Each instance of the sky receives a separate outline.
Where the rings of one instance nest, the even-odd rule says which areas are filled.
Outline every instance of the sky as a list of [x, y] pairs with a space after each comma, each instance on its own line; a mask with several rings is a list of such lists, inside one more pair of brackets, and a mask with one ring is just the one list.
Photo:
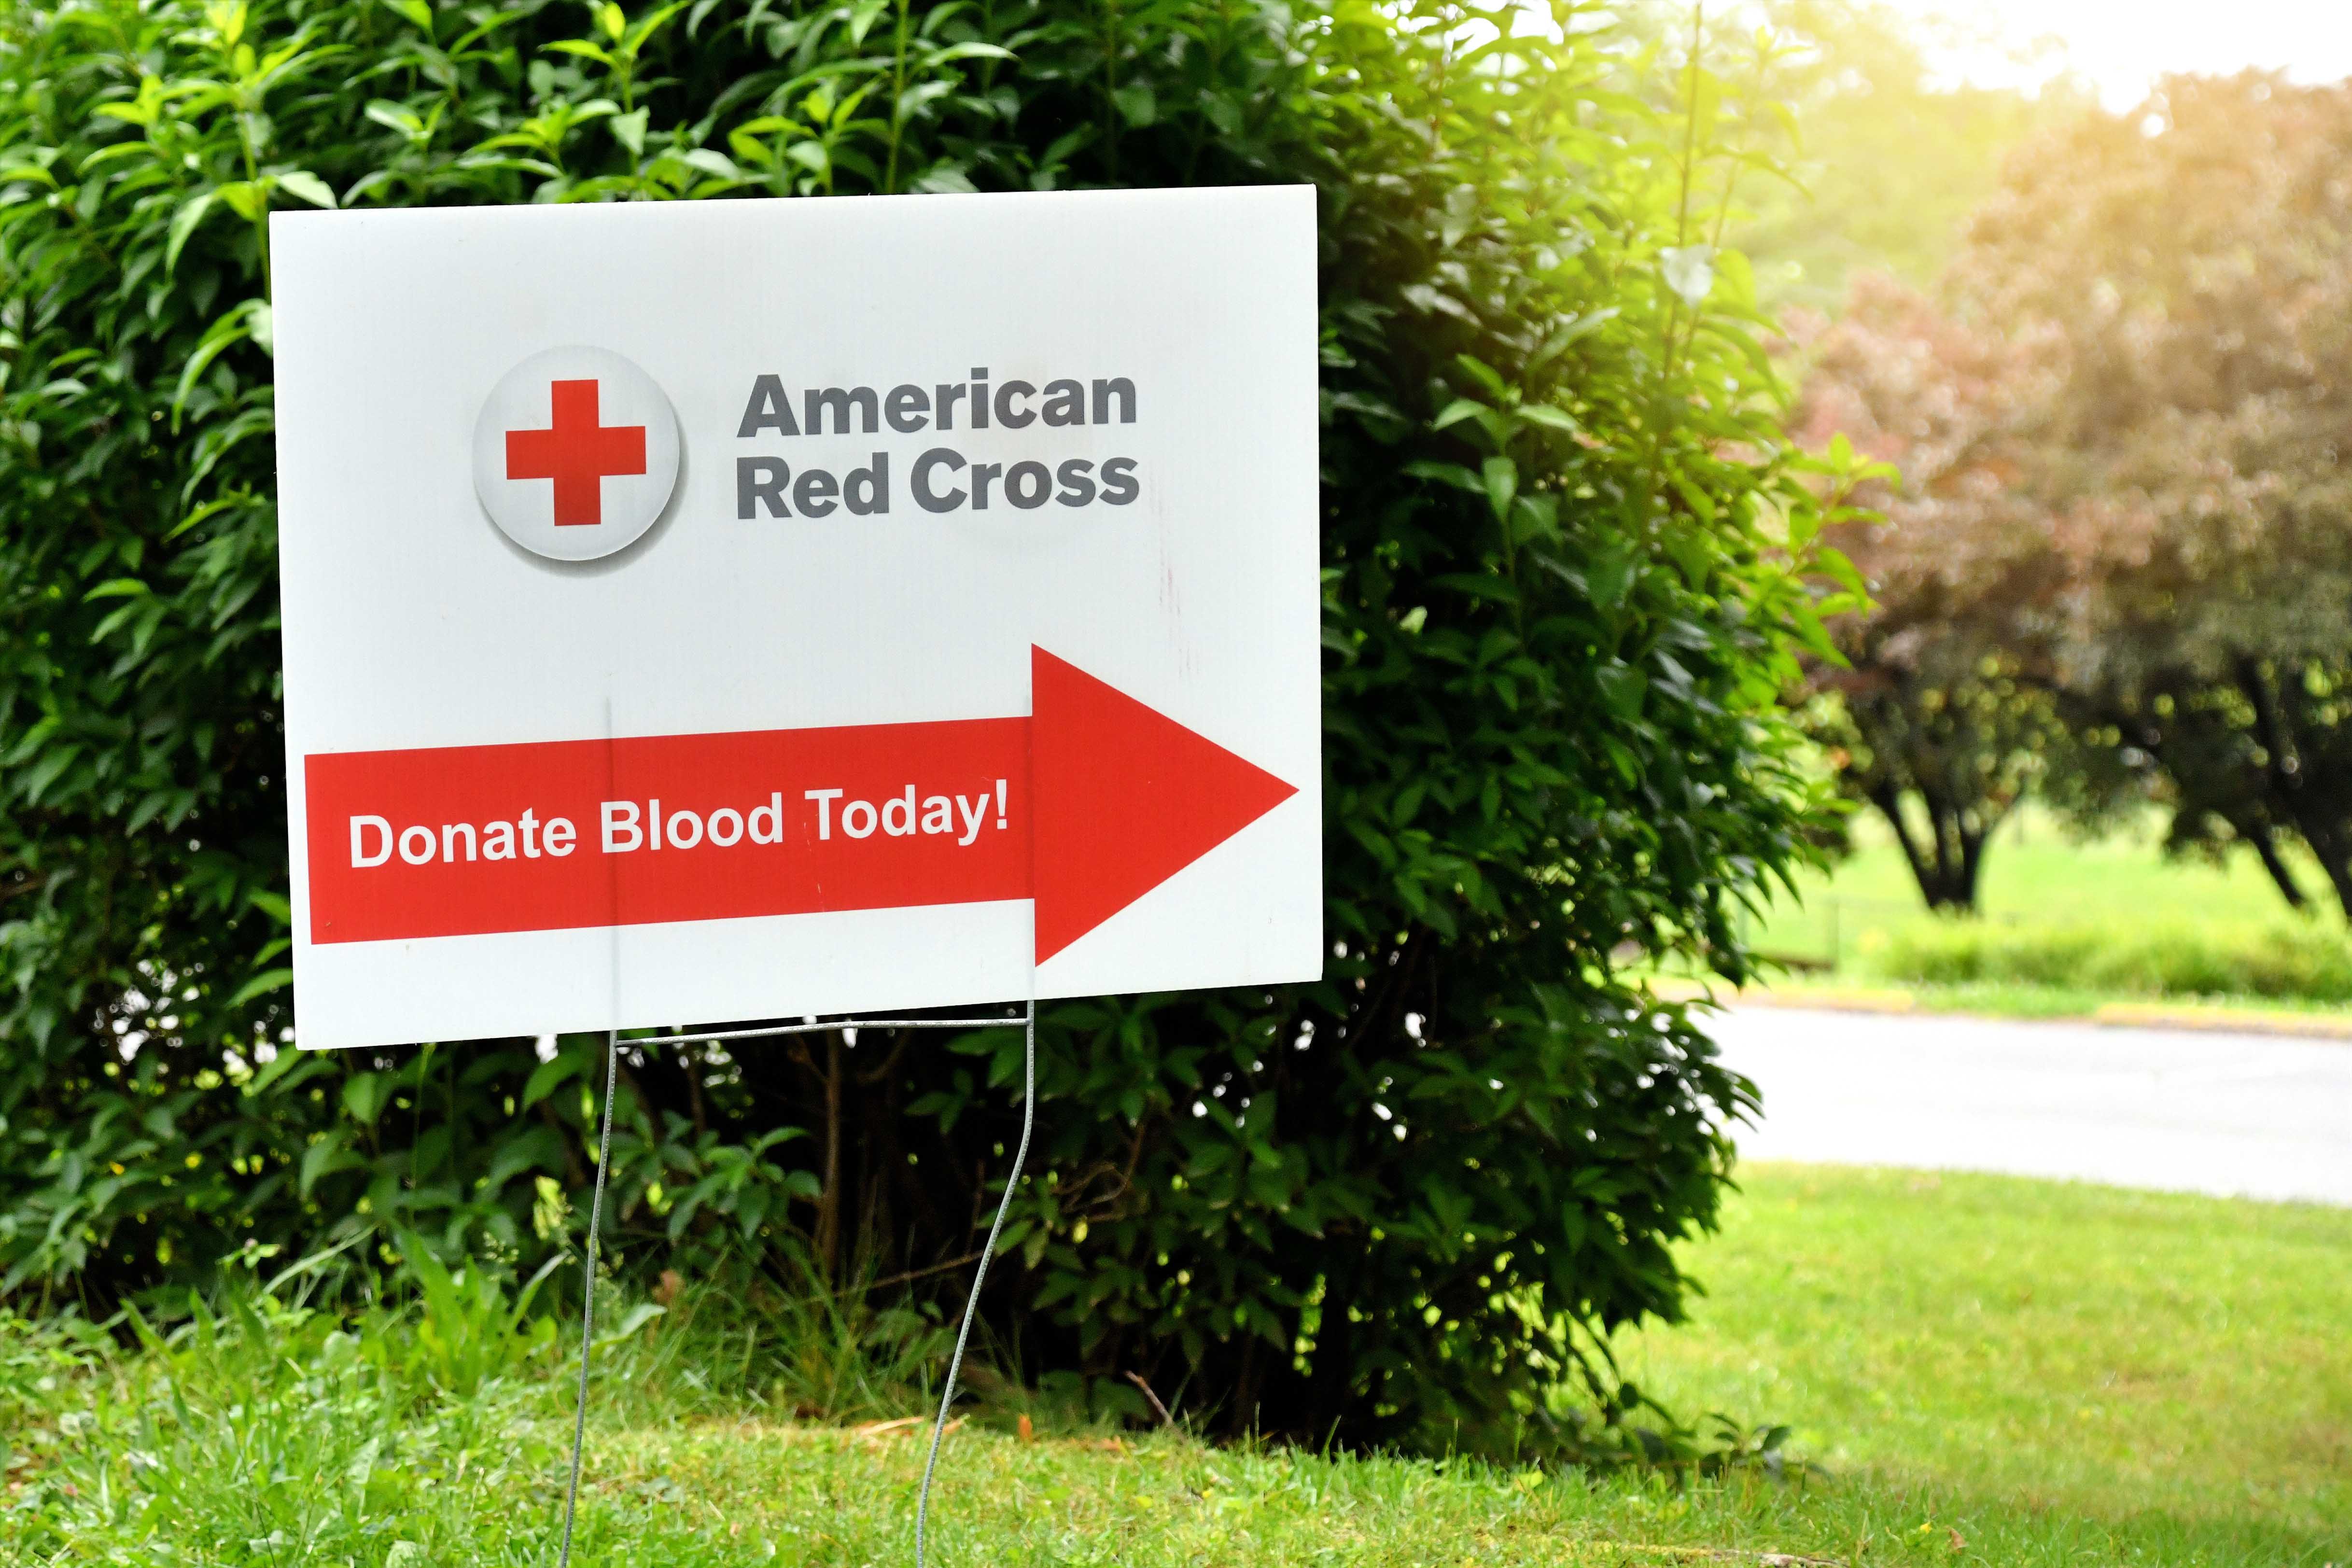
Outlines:
[[[2107, 108], [2120, 111], [2139, 103], [2153, 79], [2171, 70], [2226, 74], [2246, 67], [2284, 68], [2295, 81], [2314, 83], [2352, 77], [2352, 0], [1888, 0], [1895, 8], [1916, 15], [1946, 16], [2011, 45], [1941, 49], [1939, 63], [1951, 76], [1987, 86], [2029, 85], [2046, 79], [2062, 62], [2095, 84]], [[2021, 61], [2011, 51], [2044, 37], [2053, 38], [2063, 54]]]

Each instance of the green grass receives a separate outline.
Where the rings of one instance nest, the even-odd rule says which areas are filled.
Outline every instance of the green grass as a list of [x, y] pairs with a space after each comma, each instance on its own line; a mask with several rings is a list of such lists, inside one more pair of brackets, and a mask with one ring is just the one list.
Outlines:
[[[934, 1516], [940, 1565], [1412, 1564], [1640, 1565], [1776, 1552], [1852, 1563], [2059, 1565], [2352, 1563], [2352, 1355], [2345, 1350], [2346, 1303], [2352, 1302], [2352, 1214], [1985, 1178], [1760, 1167], [1691, 1260], [1713, 1289], [1689, 1325], [1627, 1337], [1627, 1365], [1676, 1406], [1781, 1418], [1822, 1472], [1779, 1484], [1754, 1473], [1720, 1484], [1203, 1447], [1182, 1436], [1066, 1429], [1024, 1443], [998, 1410], [950, 1436]], [[183, 1326], [168, 1348], [96, 1353], [57, 1327], [0, 1326], [0, 1439], [10, 1445], [0, 1563], [448, 1568], [550, 1563], [569, 1397], [560, 1343], [484, 1355], [461, 1325], [420, 1338], [414, 1315], [351, 1320], [266, 1308], [269, 1319]], [[920, 1443], [908, 1430], [797, 1422], [786, 1414], [832, 1373], [783, 1386], [748, 1369], [824, 1363], [824, 1347], [775, 1345], [648, 1324], [606, 1342], [601, 1360], [577, 1561], [584, 1564], [859, 1564], [907, 1561]], [[856, 1389], [835, 1407], [889, 1413], [914, 1398], [880, 1382]]]
[[[2089, 1017], [2109, 1003], [2126, 999], [2111, 993], [2077, 988], [2001, 983], [1937, 985], [1906, 982], [1900, 986], [1913, 1011], [2020, 1019], [2063, 1019]], [[1826, 1001], [1836, 1002], [1844, 989], [1835, 977], [1795, 974], [1772, 977], [1769, 985], [1775, 994], [1793, 1002], [1802, 1002], [1808, 992], [1820, 993]]]
[[2352, 1212], [1981, 1175], [1752, 1166], [1720, 1238], [1699, 1245], [1691, 1259], [1711, 1292], [1685, 1326], [1633, 1335], [1622, 1347], [1628, 1370], [1675, 1406], [1769, 1411], [1795, 1427], [1794, 1445], [1834, 1471], [1943, 1489], [1967, 1501], [2118, 1521], [2127, 1535], [2227, 1561], [2294, 1561], [2298, 1551], [2352, 1561]]
[[2306, 917], [2294, 915], [2251, 855], [2234, 855], [2222, 866], [2164, 857], [2151, 823], [2090, 844], [2074, 840], [2048, 815], [2030, 808], [2012, 816], [1985, 852], [1978, 921], [1958, 921], [1928, 912], [1894, 838], [1874, 813], [1854, 818], [1854, 853], [1826, 872], [1808, 872], [1748, 930], [1757, 951], [1798, 963], [1770, 982], [1791, 991], [1828, 984], [1906, 986], [1923, 1007], [2027, 1016], [2084, 1016], [2107, 1002], [2171, 998], [2243, 1002], [2300, 1009], [2341, 1007], [2352, 987], [2352, 947], [2320, 871], [2305, 858], [2295, 867], [2315, 906]]
[[[2211, 1029], [2234, 1028], [2326, 1037], [2352, 1037], [2352, 1007], [2285, 998], [2226, 994], [2178, 998], [2007, 981], [1942, 984], [1911, 981], [1884, 982], [1872, 977], [1775, 973], [1761, 982], [1775, 1000], [1792, 1005], [1956, 1015], [2017, 1019], [2084, 1019], [2131, 1023], [2135, 1018], [2108, 1018], [2105, 1011], [2116, 1006], [2150, 1007], [2175, 1024]], [[1735, 994], [1722, 982], [1704, 984], [1675, 973], [1653, 981], [1663, 995], [1680, 998], [1707, 994], [1727, 1002]]]
[[[1980, 908], [1991, 919], [2137, 922], [2154, 917], [2185, 913], [2225, 922], [2266, 922], [2289, 913], [2284, 900], [2251, 853], [2232, 855], [2222, 866], [2165, 857], [2152, 819], [2089, 843], [2074, 840], [2049, 814], [2030, 806], [2011, 815], [1985, 850], [1979, 890]], [[1843, 937], [1848, 943], [1872, 926], [1928, 918], [1901, 851], [1874, 811], [1853, 817], [1853, 853], [1825, 876], [1813, 872], [1799, 879], [1810, 903], [1827, 894], [1849, 904], [1857, 922]], [[2301, 858], [2294, 868], [2308, 896], [2325, 906], [2332, 898], [2317, 867]], [[1790, 929], [1797, 934], [1818, 928], [1819, 915]]]

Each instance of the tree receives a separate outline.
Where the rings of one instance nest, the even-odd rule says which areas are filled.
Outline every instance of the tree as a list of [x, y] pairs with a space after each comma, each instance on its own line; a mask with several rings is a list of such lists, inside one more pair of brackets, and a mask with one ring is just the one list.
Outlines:
[[[0, 1093], [0, 1289], [72, 1289], [98, 1300], [197, 1272], [249, 1240], [310, 1250], [401, 1226], [437, 1247], [541, 1257], [578, 1227], [563, 1194], [587, 1179], [601, 1039], [305, 1056], [287, 1048], [266, 215], [271, 206], [710, 197], [1313, 180], [1321, 207], [1328, 974], [1313, 987], [1058, 1005], [1039, 1028], [1043, 1141], [982, 1310], [1028, 1372], [1083, 1378], [1100, 1409], [1139, 1408], [1126, 1373], [1176, 1389], [1225, 1427], [1355, 1442], [1507, 1443], [1580, 1377], [1612, 1419], [1635, 1405], [1600, 1343], [1623, 1322], [1679, 1312], [1687, 1287], [1672, 1245], [1713, 1220], [1732, 1153], [1724, 1126], [1755, 1102], [1690, 1018], [1612, 965], [1620, 943], [1744, 964], [1729, 916], [1801, 858], [1816, 801], [1775, 698], [1822, 637], [1804, 583], [1817, 509], [1776, 428], [1743, 268], [1708, 246], [1727, 100], [1693, 68], [1670, 124], [1639, 112], [1620, 56], [1566, 5], [1542, 37], [1512, 8], [1072, 4], [619, 6], [68, 0], [13, 14], [0, 52], [0, 308], [11, 334], [0, 459], [0, 837], [11, 1075]], [[869, 1281], [917, 1340], [950, 1309], [1013, 1141], [1019, 1041], [982, 1021], [943, 1049], [900, 1030], [731, 1053], [643, 1034], [626, 1044], [610, 1205], [623, 1267], [721, 1276], [744, 1293]]]
[[1809, 721], [1843, 792], [1876, 808], [1892, 830], [1930, 909], [1973, 912], [1986, 842], [2071, 737], [2053, 699], [2021, 655], [2021, 633], [2050, 590], [2046, 518], [2014, 482], [2040, 367], [2034, 351], [1952, 321], [1922, 295], [1888, 278], [1861, 274], [1836, 324], [1803, 323], [1805, 377], [1790, 429], [1814, 448], [1848, 441], [1881, 467], [1853, 499], [1867, 509], [1838, 521], [1835, 535], [1868, 583], [1874, 605], [1834, 623], [1840, 661], [1817, 661], [1808, 674]]
[[1822, 661], [1809, 672], [1805, 714], [1843, 794], [1874, 806], [1889, 825], [1930, 908], [1973, 911], [1985, 844], [2069, 734], [2043, 688], [2028, 680], [1988, 608], [2021, 559], [2027, 522], [1998, 506], [2014, 461], [2000, 451], [2029, 363], [1997, 341], [1940, 316], [1923, 295], [1963, 238], [1969, 214], [1997, 187], [2003, 157], [2042, 128], [2063, 123], [2091, 108], [2081, 83], [2057, 76], [2035, 94], [1937, 82], [1928, 47], [1956, 25], [1906, 17], [1875, 0], [1767, 0], [1743, 13], [1774, 40], [1771, 73], [1796, 110], [1795, 124], [1764, 138], [1790, 177], [1754, 183], [1734, 237], [1753, 255], [1765, 298], [1787, 308], [1806, 387], [1790, 428], [1817, 451], [1839, 436], [1903, 476], [1903, 500], [1881, 479], [1858, 492], [1870, 521], [1837, 533], [1880, 598], [1877, 616], [1840, 618], [1840, 662]]
[[1979, 216], [1952, 276], [1958, 308], [1990, 331], [2048, 342], [2053, 363], [2045, 394], [2034, 401], [2020, 483], [2052, 517], [2047, 621], [2032, 628], [2051, 684], [2125, 767], [2160, 774], [2175, 808], [2172, 842], [2184, 847], [2252, 844], [2291, 905], [2303, 900], [2280, 850], [2296, 839], [2311, 849], [2347, 910], [2352, 910], [2352, 714], [2344, 695], [2352, 667], [2352, 486], [2339, 458], [2352, 418], [2352, 386], [2342, 373], [2352, 339], [2352, 87], [2298, 88], [2262, 72], [2228, 79], [2168, 78], [2137, 114], [2085, 118], [2011, 163], [2000, 191]]

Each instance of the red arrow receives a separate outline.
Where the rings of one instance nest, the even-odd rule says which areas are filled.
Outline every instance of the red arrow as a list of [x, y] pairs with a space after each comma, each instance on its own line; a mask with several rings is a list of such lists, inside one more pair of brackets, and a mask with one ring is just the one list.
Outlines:
[[1048, 959], [1297, 792], [1294, 787], [1042, 649], [1033, 649], [1032, 717], [312, 755], [305, 759], [311, 940], [323, 943], [1034, 899], [1036, 959]]
[[1297, 792], [1296, 788], [1045, 651], [1033, 647], [1033, 716], [1029, 727], [1035, 794], [1034, 933], [1036, 960], [1044, 962]]

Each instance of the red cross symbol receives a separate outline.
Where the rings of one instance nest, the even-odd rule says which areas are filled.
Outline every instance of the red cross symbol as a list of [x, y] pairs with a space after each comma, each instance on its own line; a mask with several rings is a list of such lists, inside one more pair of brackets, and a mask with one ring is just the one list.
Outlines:
[[507, 432], [507, 477], [510, 479], [545, 479], [553, 480], [553, 522], [558, 526], [601, 524], [601, 479], [646, 474], [646, 426], [604, 426], [600, 424], [599, 383], [592, 378], [551, 382], [551, 428]]

